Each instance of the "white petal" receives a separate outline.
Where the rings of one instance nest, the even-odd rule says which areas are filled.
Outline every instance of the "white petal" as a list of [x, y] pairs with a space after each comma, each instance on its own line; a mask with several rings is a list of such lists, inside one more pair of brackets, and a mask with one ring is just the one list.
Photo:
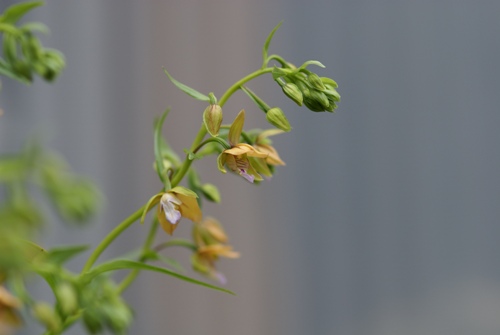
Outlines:
[[165, 214], [166, 218], [170, 223], [175, 224], [181, 219], [181, 214], [177, 207], [179, 205], [183, 203], [176, 197], [172, 194], [168, 193], [165, 193], [162, 197], [160, 201], [163, 210]]

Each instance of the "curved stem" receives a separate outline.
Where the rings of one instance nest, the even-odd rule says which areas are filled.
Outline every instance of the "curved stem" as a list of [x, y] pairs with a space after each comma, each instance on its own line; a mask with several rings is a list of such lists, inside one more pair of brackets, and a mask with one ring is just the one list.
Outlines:
[[91, 269], [91, 268], [101, 254], [113, 241], [117, 237], [125, 230], [136, 221], [141, 217], [145, 209], [145, 206], [143, 206], [123, 221], [110, 232], [101, 242], [94, 250], [90, 256], [82, 269], [81, 274], [83, 274]]
[[267, 73], [272, 72], [273, 68], [263, 68], [265, 69], [260, 69], [248, 75], [241, 79], [230, 87], [223, 95], [219, 101], [219, 105], [222, 107], [227, 101], [233, 93], [239, 89], [242, 85], [255, 78], [263, 74]]

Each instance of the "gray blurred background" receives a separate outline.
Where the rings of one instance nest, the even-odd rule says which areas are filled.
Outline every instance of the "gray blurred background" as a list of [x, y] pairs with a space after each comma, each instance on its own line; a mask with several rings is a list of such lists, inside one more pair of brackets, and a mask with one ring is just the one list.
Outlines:
[[[31, 18], [47, 23], [53, 33], [44, 42], [65, 52], [68, 68], [54, 86], [38, 82], [30, 88], [4, 79], [0, 102], [5, 113], [0, 119], [0, 150], [17, 150], [26, 136], [42, 132], [50, 145], [64, 154], [75, 170], [99, 182], [107, 198], [106, 209], [86, 231], [54, 225], [45, 238], [46, 245], [90, 242], [95, 245], [113, 226], [141, 206], [160, 187], [152, 168], [152, 120], [168, 106], [172, 107], [164, 133], [178, 152], [189, 146], [199, 126], [204, 105], [187, 97], [170, 83], [160, 68], [164, 66], [179, 80], [203, 92], [213, 91], [219, 97], [230, 84], [260, 66], [261, 47], [269, 31], [283, 19], [270, 50], [297, 64], [309, 59], [318, 59], [328, 67], [317, 73], [337, 79], [342, 100], [336, 115], [309, 112], [287, 100], [269, 76], [250, 85], [271, 105], [280, 105], [295, 129], [273, 141], [288, 166], [279, 168], [273, 180], [254, 188], [239, 177], [219, 174], [213, 157], [197, 165], [204, 179], [222, 187], [222, 206], [205, 206], [205, 212], [218, 218], [225, 226], [242, 259], [221, 261], [220, 268], [229, 278], [228, 288], [238, 292], [236, 297], [198, 287], [167, 277], [144, 273], [125, 295], [137, 313], [131, 334], [304, 335], [413, 335], [422, 334], [487, 335], [500, 333], [500, 210], [499, 99], [500, 77], [500, 1], [402, 1], [240, 0], [98, 1], [50, 0], [45, 7], [34, 11]], [[263, 116], [240, 92], [224, 109], [227, 123], [244, 107], [247, 111], [247, 127], [267, 127]], [[105, 256], [115, 256], [141, 243], [147, 228], [135, 224]], [[191, 224], [186, 219], [176, 233], [187, 237]], [[181, 251], [172, 253], [188, 266], [189, 253]], [[36, 327], [21, 334], [37, 334]], [[1, 0], [2, 8], [13, 2]], [[37, 287], [43, 297], [44, 286]], [[71, 334], [81, 334], [76, 327]]]

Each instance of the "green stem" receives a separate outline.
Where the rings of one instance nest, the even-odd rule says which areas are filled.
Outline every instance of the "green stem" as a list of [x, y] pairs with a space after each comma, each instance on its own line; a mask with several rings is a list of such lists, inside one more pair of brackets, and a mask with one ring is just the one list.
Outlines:
[[270, 68], [266, 68], [260, 69], [248, 75], [241, 79], [230, 87], [223, 95], [219, 101], [219, 105], [222, 107], [227, 101], [233, 93], [237, 91], [242, 85], [255, 78], [266, 73], [272, 72], [273, 68], [269, 67]]
[[116, 238], [125, 230], [136, 221], [141, 217], [145, 209], [145, 206], [143, 206], [127, 218], [112, 230], [101, 242], [94, 250], [92, 254], [91, 254], [81, 272], [83, 274], [91, 269], [91, 268], [98, 258], [102, 253], [113, 241]]
[[[138, 261], [143, 262], [145, 259], [145, 253], [147, 253], [153, 244], [156, 233], [158, 226], [158, 220], [154, 219], [147, 237], [143, 245], [142, 250], [142, 254]], [[118, 285], [117, 292], [121, 294], [135, 279], [141, 270], [135, 269], [127, 275], [127, 277]]]

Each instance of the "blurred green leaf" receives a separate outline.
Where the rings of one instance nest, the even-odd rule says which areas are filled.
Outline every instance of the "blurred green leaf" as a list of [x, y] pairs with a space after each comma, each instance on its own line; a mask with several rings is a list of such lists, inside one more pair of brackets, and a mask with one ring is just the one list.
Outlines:
[[23, 3], [15, 4], [7, 8], [0, 17], [0, 22], [10, 23], [11, 24], [15, 24], [20, 19], [27, 13], [31, 10], [39, 6], [43, 5], [43, 2], [27, 2]]
[[72, 245], [68, 246], [61, 246], [52, 248], [48, 250], [45, 258], [46, 261], [57, 265], [61, 265], [81, 253], [85, 251], [89, 248], [89, 245]]

